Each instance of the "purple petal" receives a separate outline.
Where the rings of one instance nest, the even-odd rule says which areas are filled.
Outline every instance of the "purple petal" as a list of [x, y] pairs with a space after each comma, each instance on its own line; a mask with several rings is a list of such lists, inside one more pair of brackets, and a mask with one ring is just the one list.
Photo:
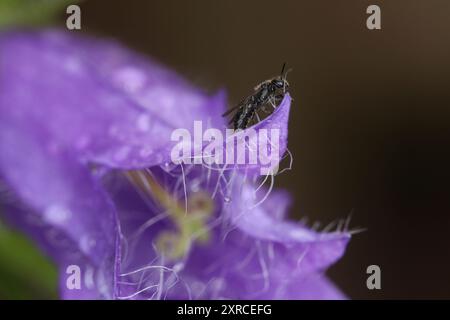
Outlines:
[[[8, 33], [0, 35], [0, 109], [2, 113], [0, 124], [0, 174], [7, 183], [52, 232], [57, 232], [81, 251], [81, 257], [69, 261], [51, 246], [55, 244], [40, 240], [41, 245], [55, 258], [61, 268], [63, 297], [112, 297], [118, 294], [114, 290], [115, 265], [120, 247], [116, 243], [119, 236], [114, 207], [103, 190], [84, 163], [88, 161], [115, 167], [144, 167], [169, 160], [170, 148], [170, 135], [174, 128], [191, 126], [194, 120], [201, 119], [214, 126], [224, 125], [220, 109], [224, 104], [223, 92], [210, 98], [171, 72], [128, 51], [113, 43], [97, 41], [57, 31], [28, 33]], [[71, 291], [64, 290], [64, 266], [73, 263], [85, 268], [100, 270], [103, 278], [108, 278], [101, 292]], [[20, 217], [12, 216], [12, 221], [34, 234], [40, 233]]]
[[284, 288], [284, 292], [283, 299], [310, 300], [342, 300], [347, 298], [329, 279], [322, 274], [311, 274], [306, 277], [297, 281], [293, 281]]
[[[230, 129], [216, 130], [216, 133], [221, 136], [217, 138], [215, 134], [210, 134], [215, 137], [210, 143], [205, 143], [202, 148], [198, 149], [192, 148], [196, 157], [203, 157], [203, 161], [212, 168], [216, 170], [229, 171], [237, 169], [244, 172], [250, 176], [272, 174], [276, 173], [280, 162], [287, 149], [288, 123], [290, 108], [292, 100], [288, 92], [286, 93], [279, 106], [275, 109], [273, 113], [255, 125], [243, 130], [234, 131]], [[185, 155], [181, 155], [172, 161], [180, 164], [183, 159], [185, 163], [192, 163], [190, 153], [186, 159]], [[202, 151], [200, 155], [195, 152], [198, 150]]]
[[[58, 264], [60, 271], [62, 296], [68, 298], [210, 298], [258, 299], [343, 298], [342, 294], [322, 276], [326, 268], [340, 258], [350, 237], [346, 232], [320, 233], [309, 230], [303, 225], [285, 220], [289, 199], [286, 193], [277, 192], [266, 196], [264, 188], [255, 192], [256, 185], [245, 180], [262, 164], [233, 165], [227, 169], [243, 169], [247, 175], [241, 175], [237, 172], [212, 171], [196, 166], [171, 170], [170, 155], [174, 142], [170, 140], [174, 129], [184, 128], [192, 133], [195, 120], [201, 120], [205, 128], [225, 129], [223, 119], [224, 93], [209, 97], [174, 74], [155, 63], [127, 51], [114, 43], [78, 37], [70, 33], [49, 31], [33, 33], [13, 33], [0, 35], [0, 176], [19, 198], [17, 204], [8, 204], [7, 215], [11, 221], [33, 236]], [[108, 180], [113, 174], [101, 175], [102, 169], [109, 174], [109, 168], [147, 168], [157, 165], [164, 169], [152, 168], [151, 172], [176, 201], [187, 201], [192, 192], [203, 191], [215, 200], [203, 231], [210, 229], [211, 236], [207, 243], [193, 242], [182, 258], [166, 258], [155, 245], [158, 236], [165, 231], [177, 232], [179, 227], [151, 194], [152, 190], [142, 197], [119, 175], [118, 184]], [[247, 130], [279, 130], [277, 163], [270, 163], [269, 171], [276, 166], [287, 145], [287, 129], [291, 98], [287, 93], [280, 105], [269, 117]], [[79, 291], [69, 290], [65, 285], [65, 268], [75, 263], [85, 271], [84, 287]], [[241, 143], [236, 148], [252, 149]], [[125, 240], [123, 253], [119, 240]]]
[[[244, 168], [247, 173], [259, 170], [260, 175], [264, 175], [276, 171], [281, 160], [287, 148], [288, 132], [288, 123], [291, 103], [292, 99], [288, 93], [286, 93], [279, 106], [275, 109], [273, 113], [263, 120], [255, 125], [249, 128], [235, 134], [239, 137], [239, 135], [245, 136], [249, 130], [254, 130], [258, 135], [258, 139], [253, 139], [251, 138], [247, 141], [238, 138], [234, 154], [237, 154], [239, 149], [245, 149], [248, 153], [257, 151], [259, 162], [255, 165], [245, 165]], [[264, 150], [261, 146], [262, 141], [268, 141], [264, 144]], [[265, 159], [267, 163], [261, 163], [261, 159]], [[267, 132], [267, 135], [260, 136], [263, 132]]]
[[[96, 291], [95, 297], [114, 297], [115, 258], [117, 247], [118, 230], [115, 209], [98, 183], [85, 166], [78, 163], [72, 153], [54, 146], [45, 134], [35, 131], [32, 135], [19, 125], [8, 122], [0, 121], [1, 132], [0, 139], [0, 171], [2, 177], [11, 190], [14, 190], [20, 201], [26, 204], [31, 213], [16, 212], [11, 205], [7, 214], [12, 222], [25, 229], [37, 239], [50, 256], [54, 258], [62, 271], [69, 264], [79, 264], [81, 268], [89, 265], [102, 270], [102, 278], [106, 279], [100, 291]], [[79, 293], [83, 297], [92, 295], [92, 289], [83, 288]], [[55, 235], [65, 241], [54, 241]], [[67, 253], [77, 252], [69, 257]], [[30, 223], [30, 218], [38, 223]], [[47, 239], [53, 235], [53, 240]]]
[[306, 228], [301, 224], [288, 221], [281, 221], [271, 212], [275, 203], [282, 207], [287, 207], [289, 202], [289, 198], [282, 199], [280, 195], [275, 195], [277, 202], [273, 202], [272, 195], [270, 195], [264, 200], [266, 189], [256, 193], [254, 188], [246, 184], [235, 191], [235, 196], [240, 197], [240, 201], [231, 202], [228, 211], [235, 226], [246, 234], [253, 237], [256, 240], [279, 246], [280, 258], [285, 260], [293, 266], [300, 268], [305, 272], [324, 269], [341, 257], [350, 238], [349, 234], [344, 232], [318, 233]]
[[115, 167], [131, 168], [145, 167], [170, 161], [170, 151], [174, 143], [170, 140], [172, 131], [177, 128], [192, 129], [194, 120], [201, 120], [210, 126], [223, 127], [223, 120], [220, 115], [224, 107], [224, 94], [220, 93], [210, 98], [170, 71], [149, 60], [128, 51], [114, 43], [78, 37], [70, 32], [47, 31], [31, 33], [7, 33], [0, 36], [0, 109], [33, 130], [37, 129], [45, 131], [54, 142], [75, 150], [78, 158]]
[[[261, 205], [251, 209], [246, 207], [255, 203], [255, 199], [248, 199], [255, 189], [246, 184], [244, 192], [237, 192], [242, 185], [237, 178], [234, 182], [237, 188], [225, 210], [243, 214], [221, 215], [221, 200], [217, 199], [217, 214], [209, 223], [212, 233], [212, 237], [207, 244], [194, 244], [186, 259], [175, 261], [165, 261], [153, 245], [159, 234], [165, 230], [174, 230], [171, 220], [165, 211], [158, 208], [158, 203], [150, 198], [145, 202], [124, 183], [113, 194], [121, 215], [122, 230], [128, 246], [128, 253], [122, 263], [122, 274], [126, 275], [123, 279], [128, 284], [121, 288], [123, 298], [141, 298], [146, 299], [157, 296], [158, 290], [161, 298], [174, 299], [214, 299], [221, 298], [244, 299], [298, 299], [302, 298], [339, 299], [345, 297], [321, 275], [326, 268], [340, 258], [350, 237], [347, 233], [322, 234], [306, 229], [303, 225], [282, 220], [284, 213], [278, 212], [287, 208], [290, 199], [285, 192], [272, 192]], [[167, 190], [172, 190], [178, 178], [152, 170], [153, 174], [162, 182]], [[197, 180], [203, 174], [195, 169], [186, 175], [187, 190], [191, 189], [191, 182]], [[235, 211], [235, 208], [248, 208], [243, 211]], [[195, 186], [202, 189], [205, 184]], [[160, 284], [161, 274], [164, 280]]]

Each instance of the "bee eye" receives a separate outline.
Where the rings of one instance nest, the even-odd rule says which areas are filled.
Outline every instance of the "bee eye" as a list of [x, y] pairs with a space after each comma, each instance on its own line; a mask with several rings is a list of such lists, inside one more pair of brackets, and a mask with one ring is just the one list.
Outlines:
[[284, 86], [284, 82], [280, 80], [276, 80], [275, 79], [274, 84], [277, 88], [282, 88]]

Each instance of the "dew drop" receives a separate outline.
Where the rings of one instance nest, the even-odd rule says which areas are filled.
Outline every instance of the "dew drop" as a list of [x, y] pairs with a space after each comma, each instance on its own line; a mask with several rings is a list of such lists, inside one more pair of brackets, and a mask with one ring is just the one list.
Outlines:
[[138, 69], [131, 67], [124, 67], [115, 72], [113, 76], [113, 81], [125, 90], [130, 93], [136, 93], [144, 87], [146, 79], [145, 74]]
[[114, 155], [114, 159], [119, 162], [124, 161], [128, 156], [130, 152], [131, 151], [129, 147], [121, 147]]
[[59, 225], [65, 223], [71, 216], [72, 215], [70, 209], [67, 208], [63, 206], [56, 204], [50, 206], [45, 210], [44, 214], [44, 218], [48, 223], [55, 224]]
[[171, 162], [164, 162], [164, 163], [161, 167], [165, 172], [169, 173], [173, 171], [177, 166], [177, 165]]
[[93, 237], [86, 235], [80, 239], [80, 246], [83, 252], [88, 253], [96, 246], [96, 241]]
[[138, 118], [136, 122], [137, 128], [141, 131], [148, 131], [150, 128], [150, 119], [149, 115], [145, 114], [141, 114]]
[[84, 278], [84, 282], [87, 288], [90, 289], [94, 288], [95, 284], [94, 279], [94, 269], [90, 266], [89, 265], [86, 269]]

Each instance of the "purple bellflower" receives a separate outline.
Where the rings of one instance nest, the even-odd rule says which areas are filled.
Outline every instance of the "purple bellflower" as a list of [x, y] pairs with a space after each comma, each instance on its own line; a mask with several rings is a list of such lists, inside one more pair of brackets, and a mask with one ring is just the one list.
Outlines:
[[[33, 238], [58, 267], [60, 278], [60, 297], [67, 299], [337, 299], [346, 298], [324, 275], [324, 271], [342, 256], [350, 237], [346, 227], [330, 232], [313, 231], [303, 224], [286, 219], [291, 197], [286, 192], [260, 186], [251, 167], [208, 167], [201, 164], [177, 164], [171, 161], [171, 151], [177, 142], [171, 141], [171, 133], [178, 128], [193, 130], [194, 121], [202, 121], [205, 127], [225, 130], [226, 124], [221, 115], [227, 106], [224, 92], [210, 96], [152, 60], [130, 52], [114, 42], [78, 36], [60, 31], [48, 30], [35, 32], [11, 32], [0, 35], [0, 181], [1, 185], [0, 212], [3, 218]], [[258, 123], [255, 128], [280, 128], [280, 153], [286, 152], [287, 128], [291, 97], [287, 94], [271, 116]], [[82, 272], [79, 286], [71, 285], [68, 272], [74, 265]]]

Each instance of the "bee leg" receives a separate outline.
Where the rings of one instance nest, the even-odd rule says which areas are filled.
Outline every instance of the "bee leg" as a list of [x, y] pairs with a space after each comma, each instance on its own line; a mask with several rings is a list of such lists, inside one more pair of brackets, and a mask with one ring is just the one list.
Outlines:
[[254, 113], [256, 117], [258, 122], [262, 121], [261, 120], [259, 115], [256, 110], [255, 113]]
[[276, 110], [276, 101], [277, 103], [276, 98], [275, 96], [274, 98], [272, 98], [269, 100], [270, 104], [274, 110], [275, 108]]
[[[277, 96], [276, 95], [276, 99], [279, 101], [283, 100], [284, 97], [285, 96], [281, 94]], [[291, 101], [295, 101], [294, 100], [291, 96]]]
[[280, 94], [278, 95], [273, 98], [272, 105], [275, 109], [277, 105], [283, 100], [284, 96], [283, 94]]
[[275, 98], [277, 100], [282, 100], [284, 98], [284, 94], [278, 94], [280, 95], [276, 95]]

